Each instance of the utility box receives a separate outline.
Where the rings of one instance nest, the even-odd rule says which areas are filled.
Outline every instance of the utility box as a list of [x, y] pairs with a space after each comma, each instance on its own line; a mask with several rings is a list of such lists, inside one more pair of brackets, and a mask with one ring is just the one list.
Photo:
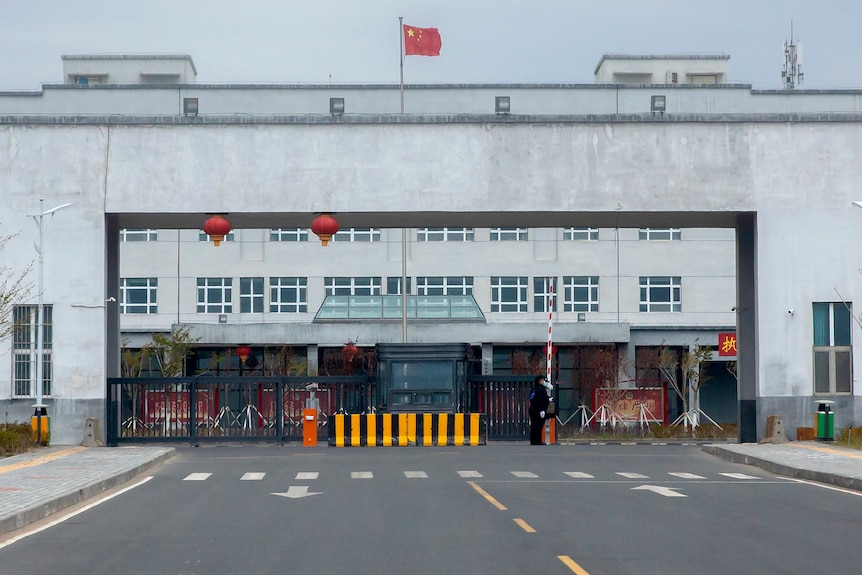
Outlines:
[[318, 410], [305, 408], [302, 413], [303, 425], [303, 444], [306, 446], [316, 446], [318, 429], [317, 423], [318, 417]]
[[818, 409], [815, 415], [815, 439], [818, 441], [834, 441], [834, 413], [832, 410], [833, 401], [827, 400], [817, 400]]

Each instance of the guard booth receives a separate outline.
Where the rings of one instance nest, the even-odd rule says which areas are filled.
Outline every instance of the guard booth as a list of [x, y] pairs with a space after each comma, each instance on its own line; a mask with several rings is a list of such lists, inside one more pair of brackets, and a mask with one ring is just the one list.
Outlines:
[[380, 395], [379, 410], [388, 412], [457, 413], [466, 411], [464, 402], [467, 372], [467, 344], [378, 344], [376, 348], [378, 365], [378, 388]]

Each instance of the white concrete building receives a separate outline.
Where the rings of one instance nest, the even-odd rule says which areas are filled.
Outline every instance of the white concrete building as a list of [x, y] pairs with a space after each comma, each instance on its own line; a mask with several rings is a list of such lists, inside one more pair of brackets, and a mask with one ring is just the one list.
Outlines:
[[[718, 364], [701, 406], [720, 421], [739, 420], [743, 439], [752, 440], [770, 413], [784, 413], [789, 430], [810, 423], [815, 399], [837, 399], [838, 425], [852, 424], [862, 401], [853, 379], [852, 314], [840, 311], [861, 296], [855, 244], [858, 215], [851, 209], [860, 170], [862, 91], [760, 91], [726, 81], [727, 57], [670, 59], [604, 56], [592, 85], [407, 85], [403, 116], [398, 85], [200, 85], [190, 57], [64, 57], [64, 82], [35, 92], [0, 92], [0, 190], [0, 234], [16, 233], [2, 257], [15, 270], [36, 258], [28, 237], [41, 195], [47, 208], [73, 201], [45, 228], [44, 301], [50, 308], [46, 391], [56, 443], [78, 442], [85, 416], [103, 417], [106, 378], [118, 376], [120, 339], [135, 347], [147, 342], [150, 334], [185, 324], [199, 338], [200, 357], [241, 344], [290, 346], [319, 371], [323, 351], [357, 339], [361, 346], [402, 340], [400, 313], [390, 319], [316, 318], [326, 295], [384, 296], [398, 293], [405, 250], [409, 294], [473, 296], [484, 318], [474, 321], [445, 318], [408, 320], [408, 342], [463, 342], [472, 346], [484, 372], [511, 373], [514, 353], [527, 350], [540, 354], [548, 333], [547, 278], [555, 278], [558, 293], [553, 337], [560, 350], [560, 401], [574, 410], [579, 382], [591, 368], [582, 349], [610, 344], [631, 363], [629, 384], [658, 377], [644, 368], [647, 356], [661, 346], [718, 345], [719, 334], [739, 331], [739, 391]], [[26, 329], [0, 349], [11, 369], [0, 371], [0, 398], [11, 420], [29, 418], [34, 392], [35, 338]], [[225, 213], [234, 225], [233, 237], [215, 249], [198, 230], [210, 213]], [[324, 248], [307, 228], [318, 212], [335, 212], [344, 232]], [[676, 67], [678, 83], [666, 82], [668, 60]], [[649, 82], [617, 83], [635, 73]], [[656, 97], [664, 97], [664, 110], [655, 110]], [[715, 84], [696, 79], [715, 73]]]

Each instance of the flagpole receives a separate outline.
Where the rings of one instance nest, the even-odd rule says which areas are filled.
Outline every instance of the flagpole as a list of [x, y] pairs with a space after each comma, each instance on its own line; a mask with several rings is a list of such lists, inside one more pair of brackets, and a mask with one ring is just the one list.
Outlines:
[[399, 28], [400, 50], [400, 113], [404, 115], [404, 73], [403, 75], [404, 67], [404, 50], [403, 17], [399, 17]]
[[[402, 332], [402, 343], [407, 343], [408, 338], [407, 331], [407, 299], [408, 295], [407, 274], [407, 266], [406, 262], [407, 254], [406, 244], [407, 238], [407, 228], [402, 228], [401, 240], [402, 278], [401, 282]], [[403, 17], [399, 17], [400, 61], [400, 111], [403, 116], [404, 112], [404, 83], [403, 79], [404, 59], [404, 50]]]

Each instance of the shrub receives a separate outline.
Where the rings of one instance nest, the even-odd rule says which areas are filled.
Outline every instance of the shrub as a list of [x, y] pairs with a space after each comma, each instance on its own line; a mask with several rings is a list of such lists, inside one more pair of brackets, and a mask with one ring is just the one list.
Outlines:
[[0, 426], [0, 457], [7, 457], [27, 452], [39, 446], [34, 439], [34, 433], [29, 423], [16, 423]]

